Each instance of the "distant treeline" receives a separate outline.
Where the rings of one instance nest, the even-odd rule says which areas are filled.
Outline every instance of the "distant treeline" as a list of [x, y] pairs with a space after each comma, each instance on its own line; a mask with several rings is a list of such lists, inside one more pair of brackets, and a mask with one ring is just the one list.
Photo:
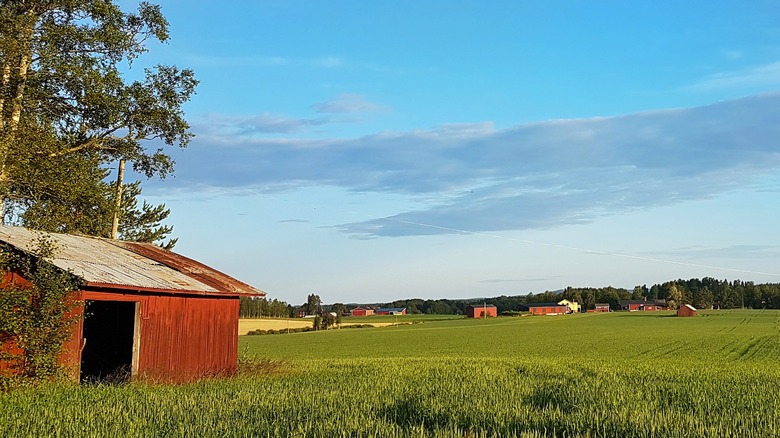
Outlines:
[[239, 318], [246, 318], [271, 317], [279, 317], [286, 318], [294, 316], [294, 307], [284, 302], [276, 299], [268, 300], [265, 298], [245, 297], [241, 296], [240, 299]]
[[566, 299], [580, 303], [586, 309], [594, 309], [596, 303], [608, 303], [612, 310], [620, 310], [619, 300], [665, 299], [674, 308], [688, 303], [701, 310], [712, 307], [727, 308], [757, 308], [780, 309], [780, 284], [756, 284], [739, 280], [729, 281], [707, 277], [703, 279], [678, 280], [654, 285], [649, 288], [645, 285], [636, 287], [632, 290], [611, 287], [597, 288], [579, 288], [569, 287], [564, 290], [517, 296], [502, 296], [490, 298], [465, 300], [425, 300], [419, 299], [399, 300], [389, 303], [382, 303], [381, 307], [407, 307], [407, 313], [444, 314], [464, 314], [469, 305], [478, 305], [484, 303], [495, 305], [499, 313], [517, 310], [519, 304], [527, 303], [556, 302]]
[[[620, 310], [619, 300], [664, 299], [674, 308], [689, 303], [698, 309], [715, 308], [755, 308], [780, 309], [780, 284], [756, 284], [739, 280], [729, 281], [707, 277], [702, 279], [678, 280], [654, 285], [649, 288], [645, 285], [636, 287], [632, 290], [611, 287], [597, 288], [578, 288], [568, 287], [564, 290], [514, 296], [501, 296], [489, 298], [461, 300], [441, 299], [437, 300], [409, 299], [383, 303], [361, 304], [347, 304], [339, 303], [321, 306], [324, 312], [347, 312], [357, 307], [405, 307], [408, 314], [465, 314], [467, 306], [485, 303], [495, 305], [499, 313], [516, 311], [519, 305], [524, 303], [557, 302], [566, 299], [580, 303], [585, 310], [594, 309], [596, 303], [608, 303], [612, 310]], [[282, 301], [241, 297], [240, 317], [290, 317], [297, 316], [296, 308]]]

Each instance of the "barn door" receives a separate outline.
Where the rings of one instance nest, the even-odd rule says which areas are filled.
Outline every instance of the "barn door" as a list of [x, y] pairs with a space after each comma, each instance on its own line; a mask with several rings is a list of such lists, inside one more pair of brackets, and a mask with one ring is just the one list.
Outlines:
[[83, 343], [84, 347], [81, 354], [81, 382], [88, 382], [102, 381], [107, 382], [121, 382], [128, 381], [136, 371], [137, 365], [138, 317], [139, 307], [138, 303], [130, 301], [118, 301], [86, 300], [85, 305], [83, 332]]

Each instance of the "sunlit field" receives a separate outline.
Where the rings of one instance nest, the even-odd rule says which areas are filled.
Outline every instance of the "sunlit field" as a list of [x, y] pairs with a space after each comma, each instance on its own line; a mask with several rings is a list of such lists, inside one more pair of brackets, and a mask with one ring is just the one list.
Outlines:
[[258, 330], [281, 330], [308, 327], [312, 327], [312, 321], [308, 319], [303, 319], [299, 318], [295, 319], [269, 318], [246, 318], [244, 319], [239, 319], [239, 327], [238, 329], [239, 335], [244, 335], [251, 331]]
[[239, 377], [178, 386], [136, 384], [114, 387], [48, 387], [0, 395], [0, 433], [9, 436], [243, 436], [506, 437], [772, 437], [780, 434], [780, 311], [728, 310], [704, 312], [694, 318], [678, 318], [670, 312], [622, 313], [498, 318], [484, 320], [434, 319], [387, 327], [241, 337], [242, 372]]

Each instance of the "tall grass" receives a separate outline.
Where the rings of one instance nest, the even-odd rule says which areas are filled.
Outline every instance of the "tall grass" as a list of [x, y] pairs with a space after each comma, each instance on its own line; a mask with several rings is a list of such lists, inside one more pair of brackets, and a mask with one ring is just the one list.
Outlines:
[[[780, 436], [780, 368], [776, 363], [780, 338], [778, 312], [738, 311], [691, 319], [638, 315], [602, 315], [598, 316], [446, 321], [413, 326], [267, 337], [242, 337], [245, 348], [241, 377], [178, 386], [130, 385], [119, 386], [45, 387], [0, 395], [0, 433], [4, 436], [247, 436], [328, 437], [765, 437]], [[285, 356], [288, 344], [309, 349]], [[351, 352], [367, 343], [374, 347]]]

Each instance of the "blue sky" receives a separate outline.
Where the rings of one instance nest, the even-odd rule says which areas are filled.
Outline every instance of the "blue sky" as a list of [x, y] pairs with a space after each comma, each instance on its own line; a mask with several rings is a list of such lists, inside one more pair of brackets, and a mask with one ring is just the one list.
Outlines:
[[776, 226], [780, 197], [780, 7], [773, 1], [718, 2], [532, 1], [397, 1], [393, 2], [257, 0], [228, 2], [168, 1], [161, 8], [171, 24], [171, 42], [153, 45], [127, 75], [132, 78], [143, 66], [161, 63], [193, 68], [200, 83], [196, 96], [184, 107], [196, 137], [186, 150], [172, 152], [178, 164], [173, 178], [144, 182], [146, 198], [171, 207], [178, 252], [208, 264], [268, 292], [269, 296], [300, 305], [313, 292], [327, 302], [381, 302], [404, 298], [464, 298], [533, 293], [573, 286], [624, 287], [704, 276], [780, 283], [780, 235]]

